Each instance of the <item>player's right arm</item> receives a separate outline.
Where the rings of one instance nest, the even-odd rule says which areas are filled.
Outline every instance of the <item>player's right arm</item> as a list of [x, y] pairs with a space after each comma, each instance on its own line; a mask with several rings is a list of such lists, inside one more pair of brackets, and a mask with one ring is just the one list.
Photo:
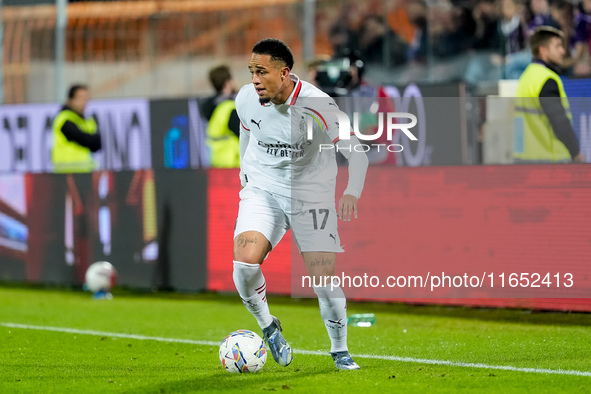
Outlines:
[[236, 105], [236, 111], [240, 120], [239, 153], [240, 151], [240, 175], [241, 189], [245, 187], [247, 180], [246, 176], [244, 172], [243, 160], [250, 140], [250, 130], [247, 126], [248, 124], [246, 121], [247, 117], [245, 113], [245, 103], [247, 92], [248, 88], [252, 89], [252, 85], [245, 85], [239, 92], [235, 99]]

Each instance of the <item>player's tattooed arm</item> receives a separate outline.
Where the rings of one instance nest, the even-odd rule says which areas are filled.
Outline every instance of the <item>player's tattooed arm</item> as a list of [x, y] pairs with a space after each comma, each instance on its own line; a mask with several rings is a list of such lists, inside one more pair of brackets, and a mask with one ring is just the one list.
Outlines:
[[237, 242], [237, 247], [241, 247], [245, 248], [248, 244], [256, 244], [257, 242], [257, 237], [255, 236], [249, 237], [245, 237], [241, 234], [237, 237], [236, 244]]

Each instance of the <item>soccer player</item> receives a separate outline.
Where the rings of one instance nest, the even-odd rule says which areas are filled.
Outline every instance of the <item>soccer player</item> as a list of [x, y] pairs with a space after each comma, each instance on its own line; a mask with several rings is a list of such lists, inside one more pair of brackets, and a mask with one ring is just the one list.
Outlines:
[[[320, 312], [331, 341], [331, 355], [338, 369], [349, 370], [360, 368], [348, 354], [346, 300], [341, 288], [315, 279], [335, 274], [336, 253], [343, 252], [337, 230], [337, 212], [335, 207], [336, 165], [336, 147], [349, 161], [349, 183], [338, 204], [338, 218], [348, 221], [357, 216], [357, 203], [362, 191], [368, 164], [366, 154], [351, 148], [360, 141], [352, 134], [349, 139], [339, 140], [338, 108], [332, 99], [311, 84], [300, 80], [291, 70], [294, 63], [293, 55], [286, 43], [270, 37], [255, 44], [248, 65], [253, 81], [241, 89], [236, 98], [236, 109], [241, 122], [240, 145], [241, 171], [240, 205], [234, 236], [233, 279], [240, 296], [248, 310], [253, 314], [262, 330], [264, 338], [275, 361], [283, 366], [289, 365], [293, 358], [292, 349], [283, 336], [280, 321], [270, 314], [266, 296], [266, 282], [261, 270], [262, 262], [290, 228], [303, 259], [319, 300]], [[313, 138], [309, 138], [308, 124], [313, 126]], [[314, 122], [308, 122], [307, 117], [314, 118]], [[318, 149], [327, 146], [334, 149]]]

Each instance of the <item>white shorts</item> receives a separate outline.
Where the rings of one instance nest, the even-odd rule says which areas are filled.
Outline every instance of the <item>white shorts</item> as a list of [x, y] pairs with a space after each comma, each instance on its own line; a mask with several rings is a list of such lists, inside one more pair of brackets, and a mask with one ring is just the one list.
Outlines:
[[248, 186], [240, 191], [240, 199], [239, 210], [234, 233], [234, 237], [246, 231], [256, 231], [262, 233], [274, 248], [290, 228], [300, 252], [344, 252], [341, 246], [337, 228], [337, 217], [334, 200], [328, 203], [310, 203], [271, 193], [255, 187]]

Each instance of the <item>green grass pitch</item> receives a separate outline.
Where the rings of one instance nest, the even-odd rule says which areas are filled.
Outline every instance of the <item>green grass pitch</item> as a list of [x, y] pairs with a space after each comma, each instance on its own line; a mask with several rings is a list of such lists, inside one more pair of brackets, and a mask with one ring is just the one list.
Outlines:
[[[70, 290], [27, 288], [6, 286], [0, 288], [0, 393], [91, 393], [114, 392], [160, 393], [201, 391], [226, 393], [305, 392], [455, 392], [461, 390], [481, 392], [591, 392], [591, 314], [535, 313], [524, 311], [360, 303], [349, 303], [348, 313], [375, 312], [377, 325], [367, 328], [349, 327], [349, 348], [353, 355], [370, 355], [374, 358], [356, 357], [361, 371], [337, 371], [328, 353], [329, 340], [319, 315], [316, 300], [302, 300], [269, 296], [271, 312], [281, 319], [286, 337], [294, 349], [302, 351], [325, 351], [326, 355], [296, 353], [293, 363], [286, 368], [278, 366], [270, 355], [263, 370], [256, 374], [231, 374], [223, 370], [219, 362], [217, 345], [173, 342], [168, 339], [181, 339], [219, 343], [231, 331], [244, 328], [259, 331], [255, 321], [236, 295], [141, 294], [118, 291], [113, 301], [94, 301], [88, 293]], [[9, 326], [5, 323], [12, 323], [42, 327], [101, 331], [92, 335], [79, 332], [61, 332]], [[163, 341], [115, 336], [100, 332], [160, 337]], [[494, 366], [510, 366], [518, 370], [495, 369]], [[547, 373], [542, 370], [560, 370], [564, 373]], [[457, 363], [486, 364], [477, 367]], [[448, 365], [435, 363], [449, 361]]]

